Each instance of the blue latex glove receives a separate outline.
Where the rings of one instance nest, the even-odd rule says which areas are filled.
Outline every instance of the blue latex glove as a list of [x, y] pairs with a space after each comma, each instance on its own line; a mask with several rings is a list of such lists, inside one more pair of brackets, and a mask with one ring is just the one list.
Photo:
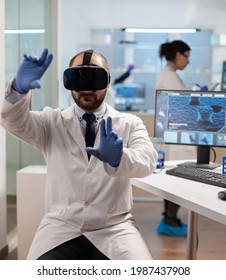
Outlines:
[[205, 85], [200, 87], [200, 91], [208, 91], [208, 87]]
[[48, 49], [44, 49], [39, 59], [38, 60], [36, 56], [24, 54], [24, 59], [19, 68], [17, 72], [16, 77], [13, 83], [13, 88], [20, 93], [23, 94], [27, 93], [29, 90], [41, 87], [40, 82], [40, 80], [43, 75], [49, 66], [52, 60], [53, 56], [52, 54], [48, 54]]
[[121, 138], [114, 132], [112, 130], [112, 121], [111, 117], [107, 117], [107, 126], [105, 126], [106, 124], [105, 119], [102, 119], [100, 123], [100, 144], [98, 148], [96, 149], [89, 147], [86, 148], [86, 151], [90, 154], [96, 157], [100, 160], [104, 162], [106, 162], [110, 165], [114, 167], [118, 167], [120, 163], [123, 151], [123, 142]]
[[129, 73], [136, 67], [133, 65], [129, 65], [127, 69], [127, 73], [128, 71]]

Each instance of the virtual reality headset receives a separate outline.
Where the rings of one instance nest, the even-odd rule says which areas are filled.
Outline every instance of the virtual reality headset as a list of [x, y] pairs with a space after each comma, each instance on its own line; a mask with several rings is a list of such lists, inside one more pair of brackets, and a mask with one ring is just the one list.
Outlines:
[[91, 59], [93, 52], [93, 50], [85, 50], [82, 65], [77, 66], [75, 67], [71, 67], [65, 70], [64, 72], [63, 79], [65, 88], [69, 90], [80, 91], [93, 91], [105, 89], [109, 84], [110, 82], [110, 75], [105, 68], [100, 67], [96, 65], [90, 64]]
[[65, 88], [69, 90], [80, 91], [93, 91], [105, 89], [109, 84], [110, 82], [110, 76], [106, 69], [93, 65], [83, 65], [81, 66], [71, 67], [65, 70], [64, 73], [64, 77], [63, 79]]

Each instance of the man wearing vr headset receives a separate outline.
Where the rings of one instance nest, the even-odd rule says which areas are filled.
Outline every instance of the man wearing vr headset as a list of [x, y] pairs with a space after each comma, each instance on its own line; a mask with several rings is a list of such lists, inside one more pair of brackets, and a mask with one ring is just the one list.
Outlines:
[[[136, 226], [131, 212], [132, 206], [132, 189], [129, 178], [148, 176], [156, 167], [157, 154], [150, 140], [146, 129], [140, 118], [133, 115], [118, 112], [104, 101], [110, 81], [110, 76], [106, 59], [100, 54], [91, 50], [79, 53], [71, 61], [69, 67], [64, 73], [64, 86], [71, 91], [75, 104], [64, 110], [47, 108], [40, 112], [30, 111], [31, 89], [40, 88], [40, 80], [52, 61], [52, 56], [46, 48], [39, 59], [34, 56], [26, 55], [17, 72], [16, 76], [7, 89], [1, 115], [1, 123], [5, 129], [18, 138], [36, 148], [44, 154], [47, 165], [45, 214], [37, 231], [26, 259], [38, 259], [47, 260], [62, 259], [66, 260], [117, 259], [152, 259], [151, 253]], [[86, 147], [84, 137], [86, 125], [83, 115], [94, 113], [93, 125], [96, 134], [94, 147]]]

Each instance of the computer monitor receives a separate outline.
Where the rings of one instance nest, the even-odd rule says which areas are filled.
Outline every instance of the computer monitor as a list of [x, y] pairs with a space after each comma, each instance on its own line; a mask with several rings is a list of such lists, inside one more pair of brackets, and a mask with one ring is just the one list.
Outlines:
[[145, 103], [145, 85], [142, 83], [126, 83], [124, 84], [117, 84], [114, 86], [115, 92], [115, 105], [116, 109], [121, 110], [128, 110], [137, 111], [141, 110]]
[[222, 91], [226, 91], [226, 61], [223, 61], [222, 73], [221, 88]]
[[226, 92], [218, 91], [210, 91], [206, 92], [183, 90], [156, 90], [155, 107], [155, 118], [154, 133], [155, 137], [161, 138], [165, 144], [176, 144], [197, 146], [197, 162], [187, 162], [183, 165], [191, 165], [196, 167], [212, 169], [220, 165], [218, 164], [210, 163], [210, 151], [211, 147], [226, 147]]

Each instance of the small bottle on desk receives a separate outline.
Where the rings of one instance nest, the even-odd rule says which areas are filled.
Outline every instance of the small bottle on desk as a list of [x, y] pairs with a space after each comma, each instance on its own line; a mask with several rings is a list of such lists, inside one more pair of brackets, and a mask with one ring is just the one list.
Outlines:
[[160, 169], [164, 168], [165, 156], [165, 152], [164, 152], [160, 150], [156, 151], [158, 152], [158, 159], [156, 168], [159, 169]]

